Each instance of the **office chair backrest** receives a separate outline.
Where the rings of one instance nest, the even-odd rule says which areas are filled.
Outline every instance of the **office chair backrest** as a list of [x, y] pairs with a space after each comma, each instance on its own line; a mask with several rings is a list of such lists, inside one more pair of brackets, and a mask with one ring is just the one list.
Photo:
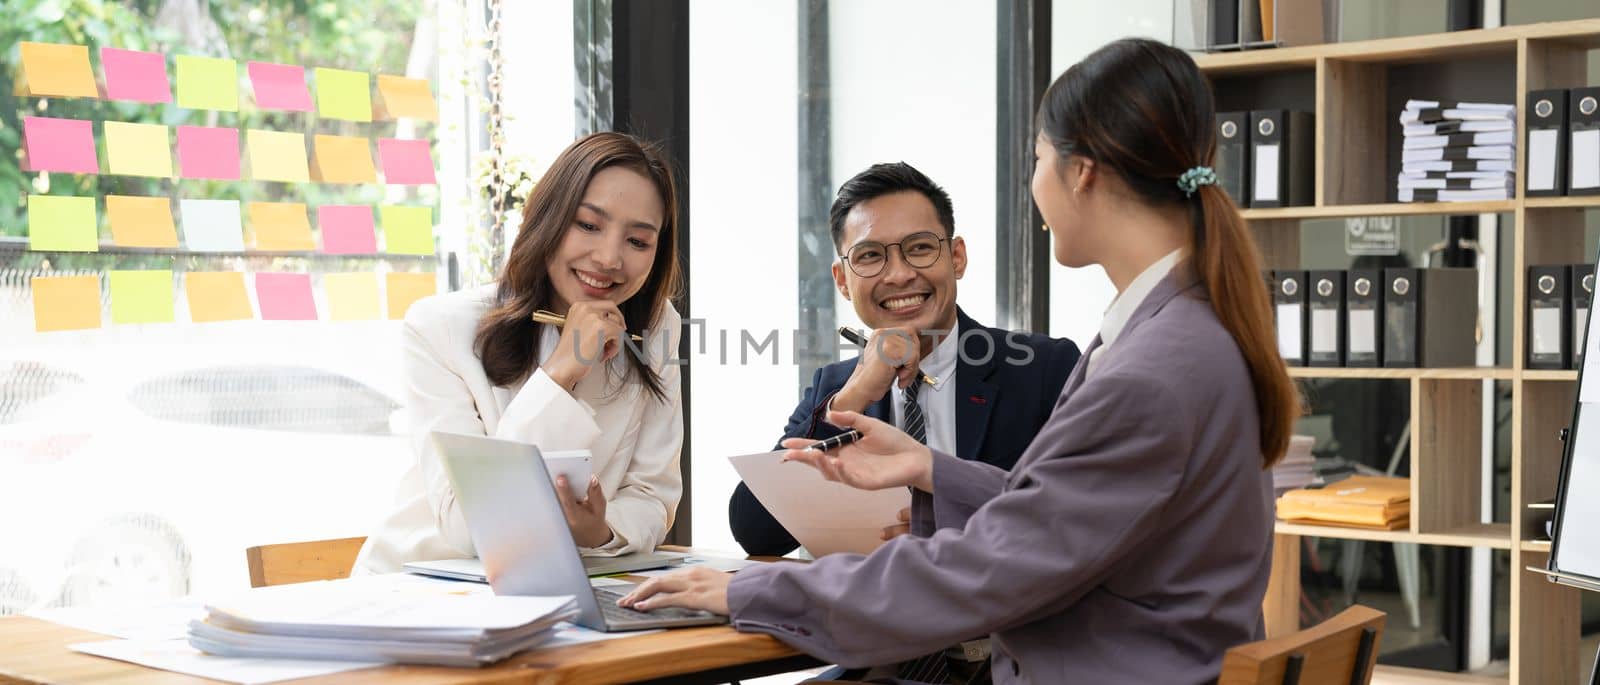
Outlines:
[[260, 587], [310, 581], [347, 578], [366, 537], [348, 538], [257, 546], [246, 549], [251, 586]]
[[1225, 655], [1218, 685], [1365, 685], [1369, 683], [1376, 660], [1377, 646], [1385, 621], [1385, 613], [1368, 607], [1357, 605], [1314, 627], [1281, 637], [1241, 645], [1229, 650]]

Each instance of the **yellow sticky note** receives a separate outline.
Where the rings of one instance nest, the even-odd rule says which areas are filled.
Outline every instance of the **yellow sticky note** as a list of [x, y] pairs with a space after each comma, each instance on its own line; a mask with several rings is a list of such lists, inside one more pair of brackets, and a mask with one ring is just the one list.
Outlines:
[[250, 129], [247, 133], [247, 144], [249, 153], [252, 181], [309, 182], [309, 173], [303, 134]]
[[433, 230], [432, 208], [427, 206], [380, 205], [380, 212], [386, 252], [393, 254], [431, 255], [435, 254]]
[[254, 249], [276, 251], [312, 251], [316, 248], [309, 225], [306, 204], [296, 203], [251, 202], [248, 209]]
[[32, 298], [36, 328], [39, 332], [101, 328], [101, 295], [98, 275], [71, 276], [35, 277], [31, 279]]
[[363, 137], [356, 137], [318, 134], [314, 136], [314, 157], [313, 178], [321, 182], [332, 183], [375, 183], [377, 179], [369, 141]]
[[232, 59], [179, 55], [175, 59], [177, 98], [178, 106], [183, 108], [225, 111], [238, 111], [238, 80], [236, 63]]
[[113, 244], [126, 247], [163, 248], [176, 248], [178, 244], [170, 203], [166, 197], [153, 197], [106, 195], [106, 206]]
[[409, 118], [430, 121], [437, 121], [437, 106], [427, 81], [422, 79], [415, 79], [389, 75], [377, 75], [377, 86], [381, 110], [385, 117], [390, 119]]
[[29, 249], [39, 251], [87, 252], [98, 252], [98, 221], [95, 198], [90, 197], [31, 195], [28, 200]]
[[108, 275], [113, 324], [169, 323], [174, 321], [174, 298], [172, 272], [168, 270], [112, 270]]
[[167, 127], [163, 125], [104, 121], [104, 137], [110, 174], [164, 178], [172, 178], [172, 156]]
[[20, 42], [20, 56], [22, 64], [22, 78], [17, 85], [17, 94], [38, 97], [76, 97], [99, 98], [90, 64], [87, 46], [28, 42]]
[[253, 319], [254, 315], [249, 299], [243, 272], [189, 272], [185, 274], [184, 287], [192, 321], [198, 323]]
[[391, 272], [386, 275], [386, 289], [389, 320], [402, 320], [412, 303], [425, 297], [437, 294], [437, 279], [434, 272], [409, 273]]
[[372, 121], [372, 109], [368, 73], [326, 68], [315, 68], [316, 95], [318, 115], [323, 118], [368, 122]]
[[323, 275], [322, 282], [332, 320], [376, 320], [381, 318], [378, 282], [376, 273], [329, 273]]

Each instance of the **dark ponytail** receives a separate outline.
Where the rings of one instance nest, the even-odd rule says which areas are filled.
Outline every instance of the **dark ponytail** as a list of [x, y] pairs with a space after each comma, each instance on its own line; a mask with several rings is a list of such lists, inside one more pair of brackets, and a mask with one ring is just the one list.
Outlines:
[[1155, 206], [1187, 203], [1192, 207], [1191, 262], [1223, 327], [1234, 337], [1247, 364], [1258, 406], [1263, 467], [1269, 467], [1283, 456], [1301, 407], [1298, 392], [1277, 349], [1268, 292], [1261, 274], [1262, 260], [1251, 233], [1232, 199], [1218, 185], [1202, 185], [1190, 192], [1180, 188], [1177, 180], [1194, 167], [1212, 167], [1215, 148], [1215, 116], [1211, 87], [1187, 52], [1147, 39], [1123, 39], [1102, 47], [1062, 74], [1045, 93], [1038, 115], [1040, 129], [1064, 160], [1076, 154], [1113, 171], [1146, 203]]

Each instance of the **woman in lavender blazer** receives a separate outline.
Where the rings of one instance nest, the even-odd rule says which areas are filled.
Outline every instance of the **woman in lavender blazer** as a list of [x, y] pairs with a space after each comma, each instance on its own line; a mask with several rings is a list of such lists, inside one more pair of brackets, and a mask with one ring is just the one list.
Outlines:
[[1055, 260], [1071, 268], [1099, 264], [1119, 291], [1096, 338], [1063, 390], [1051, 416], [1011, 472], [935, 452], [889, 425], [852, 413], [832, 413], [829, 421], [864, 434], [857, 443], [828, 453], [805, 450], [806, 440], [787, 440], [788, 458], [811, 465], [828, 477], [866, 490], [910, 486], [931, 494], [912, 520], [931, 517], [935, 529], [893, 539], [870, 555], [831, 555], [810, 564], [764, 564], [730, 576], [701, 569], [650, 580], [622, 601], [633, 608], [692, 607], [727, 613], [739, 630], [769, 633], [810, 654], [851, 667], [896, 662], [978, 635], [991, 635], [995, 682], [1070, 683], [1200, 683], [1216, 679], [1226, 649], [1262, 636], [1261, 604], [1269, 573], [1273, 510], [1268, 467], [1283, 454], [1300, 403], [1276, 347], [1258, 250], [1236, 208], [1209, 168], [1214, 154], [1214, 113], [1210, 86], [1186, 52], [1148, 40], [1111, 42], [1068, 70], [1051, 85], [1040, 108], [1032, 193], [1053, 237]]

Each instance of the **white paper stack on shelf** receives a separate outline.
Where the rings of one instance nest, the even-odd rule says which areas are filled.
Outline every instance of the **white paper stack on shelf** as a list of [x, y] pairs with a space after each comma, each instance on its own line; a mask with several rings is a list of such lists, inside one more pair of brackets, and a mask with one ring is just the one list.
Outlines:
[[573, 596], [543, 597], [501, 596], [461, 589], [456, 584], [438, 584], [380, 576], [259, 588], [206, 606], [206, 618], [189, 623], [188, 641], [195, 649], [222, 656], [408, 663], [471, 667], [487, 665], [550, 640], [556, 624], [578, 614]]
[[1515, 126], [1516, 109], [1514, 105], [1485, 103], [1443, 103], [1436, 101], [1409, 100], [1400, 117], [1404, 135], [1402, 169], [1397, 181], [1399, 200], [1405, 202], [1493, 201], [1514, 197], [1514, 182], [1516, 134]]
[[1296, 435], [1291, 437], [1286, 453], [1283, 459], [1273, 467], [1272, 472], [1275, 494], [1280, 495], [1286, 491], [1306, 487], [1315, 481], [1315, 461], [1312, 451], [1314, 440], [1311, 436]]

